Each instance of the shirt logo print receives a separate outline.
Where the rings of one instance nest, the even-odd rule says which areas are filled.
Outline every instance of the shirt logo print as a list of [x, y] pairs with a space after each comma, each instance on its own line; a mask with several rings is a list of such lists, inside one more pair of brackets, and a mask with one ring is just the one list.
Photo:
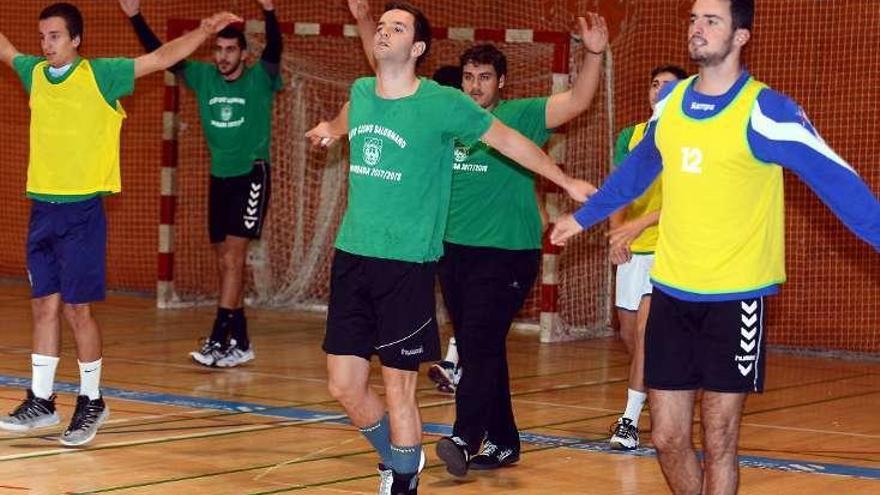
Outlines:
[[363, 147], [363, 155], [365, 163], [370, 166], [374, 166], [378, 164], [380, 160], [383, 144], [382, 140], [378, 138], [371, 138], [367, 137]]

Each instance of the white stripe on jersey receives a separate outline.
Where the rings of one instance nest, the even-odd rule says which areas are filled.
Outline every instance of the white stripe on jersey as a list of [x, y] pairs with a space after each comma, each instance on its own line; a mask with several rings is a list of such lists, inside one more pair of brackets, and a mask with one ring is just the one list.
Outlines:
[[751, 116], [751, 125], [753, 130], [772, 141], [783, 141], [796, 142], [804, 145], [858, 176], [857, 172], [841, 157], [828, 146], [821, 137], [812, 133], [805, 127], [795, 122], [776, 122], [762, 112], [759, 102], [756, 101]]

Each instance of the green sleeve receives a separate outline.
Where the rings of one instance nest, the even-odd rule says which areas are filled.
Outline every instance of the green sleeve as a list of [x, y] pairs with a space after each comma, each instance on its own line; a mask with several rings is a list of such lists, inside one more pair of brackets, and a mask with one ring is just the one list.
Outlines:
[[446, 132], [456, 138], [466, 146], [470, 146], [479, 140], [489, 129], [494, 119], [493, 115], [488, 112], [475, 103], [471, 98], [461, 91], [450, 87], [439, 87], [447, 95], [444, 101], [448, 101], [449, 111], [445, 120]]
[[612, 165], [615, 167], [621, 163], [629, 153], [629, 143], [632, 138], [635, 128], [635, 126], [629, 126], [620, 132], [615, 142], [613, 160]]
[[181, 74], [186, 85], [191, 89], [196, 92], [203, 88], [206, 83], [206, 75], [209, 74], [209, 70], [216, 70], [213, 65], [203, 62], [187, 60], [184, 64], [183, 69]]
[[26, 92], [30, 93], [33, 80], [33, 70], [36, 65], [41, 62], [45, 58], [22, 54], [18, 54], [13, 60], [13, 67], [18, 76], [21, 80]]
[[546, 109], [548, 97], [540, 97], [538, 98], [528, 98], [512, 100], [507, 105], [516, 105], [516, 110], [518, 110], [518, 119], [511, 126], [539, 146], [543, 146], [550, 137], [552, 131], [547, 129], [546, 120]]
[[94, 72], [96, 81], [102, 95], [111, 106], [115, 105], [116, 101], [123, 97], [133, 93], [135, 84], [134, 65], [134, 59], [126, 58], [101, 58], [89, 60], [89, 62]]

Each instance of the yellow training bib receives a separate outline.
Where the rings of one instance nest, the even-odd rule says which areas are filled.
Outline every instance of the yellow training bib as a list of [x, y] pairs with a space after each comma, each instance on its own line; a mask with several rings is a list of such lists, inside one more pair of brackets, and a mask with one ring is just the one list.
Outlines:
[[34, 66], [30, 99], [31, 116], [30, 129], [30, 152], [27, 185], [28, 193], [59, 195], [82, 195], [100, 192], [119, 192], [121, 188], [119, 165], [119, 152], [120, 132], [125, 113], [118, 103], [116, 108], [111, 107], [100, 92], [91, 65], [84, 58], [62, 82], [52, 83], [45, 73], [47, 63], [43, 61]]
[[782, 171], [778, 165], [761, 162], [754, 157], [747, 142], [747, 128], [751, 112], [764, 85], [752, 79], [745, 84], [733, 101], [716, 116], [699, 120], [687, 116], [682, 109], [685, 90], [693, 83], [693, 77], [675, 86], [657, 123], [655, 139], [663, 160], [662, 221], [652, 279], [667, 286], [692, 293], [705, 294], [749, 292], [785, 281], [783, 188]]

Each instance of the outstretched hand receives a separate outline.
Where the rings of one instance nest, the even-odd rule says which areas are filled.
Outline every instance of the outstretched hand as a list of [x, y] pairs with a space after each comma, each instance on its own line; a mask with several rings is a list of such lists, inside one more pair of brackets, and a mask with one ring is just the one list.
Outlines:
[[140, 0], [119, 0], [119, 4], [124, 13], [129, 17], [132, 17], [136, 15], [140, 12]]
[[235, 23], [243, 22], [242, 18], [229, 12], [221, 12], [214, 15], [201, 21], [201, 29], [209, 34], [216, 34], [229, 25]]
[[586, 181], [579, 179], [570, 179], [564, 188], [570, 197], [576, 201], [581, 202], [581, 203], [586, 201], [588, 197], [595, 193], [597, 189], [594, 185]]
[[567, 215], [557, 218], [550, 236], [551, 244], [559, 246], [564, 246], [569, 238], [583, 231], [583, 227], [577, 222], [571, 214], [567, 214]]
[[330, 123], [326, 121], [322, 121], [318, 125], [306, 132], [305, 137], [309, 139], [312, 145], [316, 147], [328, 147], [337, 141], [338, 141], [341, 136], [333, 131]]
[[362, 20], [370, 18], [370, 8], [368, 0], [348, 0], [348, 6], [350, 11], [352, 15], [355, 20]]
[[607, 47], [609, 38], [607, 25], [605, 19], [599, 15], [592, 12], [588, 14], [589, 22], [583, 17], [578, 17], [581, 40], [587, 50], [592, 53], [599, 54], [605, 51]]

